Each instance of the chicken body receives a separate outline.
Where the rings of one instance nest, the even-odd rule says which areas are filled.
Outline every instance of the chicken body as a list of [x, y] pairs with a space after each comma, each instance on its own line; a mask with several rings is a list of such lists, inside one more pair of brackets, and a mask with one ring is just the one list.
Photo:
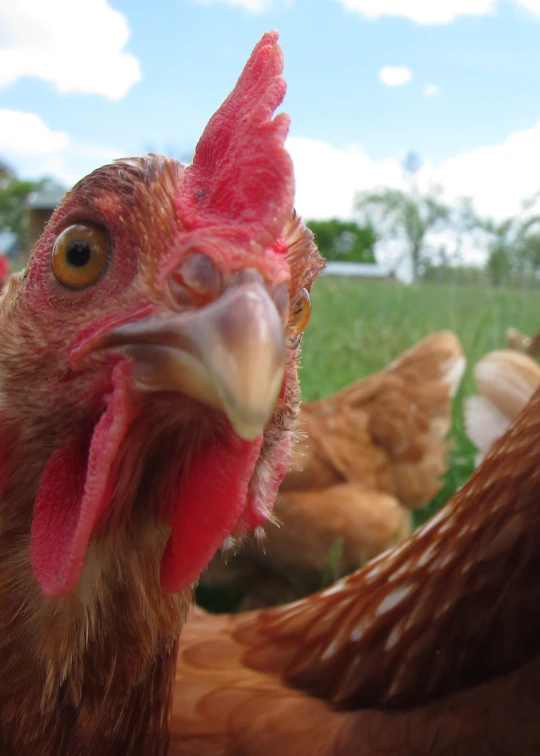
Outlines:
[[171, 756], [258, 756], [308, 754], [315, 756], [509, 756], [540, 753], [540, 553], [538, 547], [540, 536], [540, 395], [538, 391], [470, 479], [443, 510], [407, 539], [350, 576], [319, 593], [286, 606], [240, 615], [212, 617], [197, 611], [188, 622], [179, 657], [173, 715]]
[[292, 456], [291, 466], [281, 485], [274, 510], [274, 521], [265, 526], [264, 552], [257, 544], [247, 544], [223, 568], [217, 556], [201, 577], [202, 584], [232, 584], [244, 592], [243, 609], [278, 603], [305, 595], [319, 588], [326, 572], [347, 574], [394, 543], [403, 540], [411, 531], [411, 510], [425, 506], [440, 489], [447, 462], [452, 401], [465, 367], [465, 359], [458, 339], [449, 331], [429, 335], [403, 354], [384, 370], [357, 382], [321, 401], [303, 404], [299, 414], [299, 437]]
[[405, 508], [414, 509], [424, 506], [441, 488], [441, 476], [446, 469], [447, 436], [451, 425], [451, 400], [457, 389], [465, 368], [465, 358], [458, 339], [452, 332], [439, 332], [427, 336], [397, 358], [385, 369], [350, 385], [333, 395], [316, 402], [303, 403], [299, 418], [299, 434], [304, 441], [295, 448], [290, 469], [280, 488], [281, 492], [318, 490], [347, 481], [358, 483], [366, 489], [388, 492]]
[[506, 431], [528, 402], [540, 384], [540, 366], [532, 357], [512, 349], [490, 352], [474, 366], [474, 375], [479, 394], [468, 398], [465, 403], [465, 423], [468, 435], [479, 450], [477, 462], [481, 461], [495, 443]]
[[283, 96], [282, 57], [275, 32], [258, 43], [233, 92], [209, 122], [190, 167], [154, 155], [120, 160], [87, 176], [69, 193], [51, 219], [23, 274], [12, 277], [0, 304], [0, 749], [1, 756], [164, 756], [168, 749], [170, 714], [178, 640], [192, 596], [192, 585], [225, 537], [257, 527], [266, 519], [287, 466], [298, 400], [297, 348], [302, 326], [296, 314], [322, 264], [310, 234], [293, 214], [294, 186], [291, 161], [283, 146], [289, 122], [283, 113], [271, 119]]

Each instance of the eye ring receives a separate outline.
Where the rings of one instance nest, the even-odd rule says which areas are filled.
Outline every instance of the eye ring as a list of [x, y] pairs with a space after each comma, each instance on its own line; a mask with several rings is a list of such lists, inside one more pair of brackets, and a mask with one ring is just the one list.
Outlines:
[[311, 302], [309, 294], [306, 288], [303, 288], [294, 302], [291, 309], [291, 336], [294, 338], [299, 339], [309, 321], [311, 313]]
[[108, 247], [106, 231], [96, 225], [83, 223], [70, 226], [60, 233], [54, 244], [51, 258], [52, 268], [56, 279], [65, 287], [77, 290], [84, 289], [96, 283], [105, 269], [108, 257]]

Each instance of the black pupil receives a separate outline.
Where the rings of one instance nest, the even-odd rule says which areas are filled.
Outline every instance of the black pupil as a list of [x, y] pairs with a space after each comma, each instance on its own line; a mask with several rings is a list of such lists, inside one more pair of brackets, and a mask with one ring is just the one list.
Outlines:
[[66, 255], [67, 257], [67, 261], [72, 267], [81, 268], [89, 263], [91, 256], [91, 248], [87, 241], [77, 240], [70, 243], [67, 249]]

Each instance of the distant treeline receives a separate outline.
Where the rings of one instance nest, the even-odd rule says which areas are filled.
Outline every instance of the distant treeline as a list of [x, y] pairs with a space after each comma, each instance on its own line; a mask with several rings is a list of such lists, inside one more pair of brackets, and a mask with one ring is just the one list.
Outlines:
[[361, 225], [353, 221], [345, 221], [334, 218], [329, 220], [309, 220], [305, 223], [314, 233], [316, 242], [321, 253], [327, 260], [366, 263], [376, 263], [374, 248], [377, 241], [377, 236], [371, 224]]
[[419, 281], [430, 283], [435, 283], [461, 285], [517, 287], [523, 288], [540, 287], [540, 279], [537, 274], [506, 270], [503, 275], [499, 275], [497, 270], [493, 270], [488, 261], [487, 266], [480, 268], [475, 266], [436, 264], [426, 266], [419, 277]]

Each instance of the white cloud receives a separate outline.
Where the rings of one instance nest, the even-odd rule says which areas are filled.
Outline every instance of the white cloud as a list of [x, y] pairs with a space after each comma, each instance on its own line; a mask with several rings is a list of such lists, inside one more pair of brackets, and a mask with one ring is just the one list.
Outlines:
[[379, 78], [384, 85], [392, 87], [404, 85], [412, 79], [412, 71], [405, 67], [400, 67], [386, 66], [379, 70]]
[[[369, 19], [376, 19], [382, 16], [395, 16], [407, 18], [420, 24], [443, 24], [453, 22], [457, 17], [465, 15], [484, 15], [492, 11], [497, 4], [497, 0], [337, 0], [341, 5], [350, 10], [355, 11]], [[214, 3], [220, 3], [232, 6], [243, 7], [250, 12], [257, 13], [281, 5], [291, 6], [295, 0], [194, 0], [194, 3], [208, 5]], [[510, 0], [536, 14], [540, 15], [540, 0]]]
[[395, 16], [404, 17], [421, 24], [441, 24], [453, 22], [459, 15], [482, 15], [490, 12], [495, 4], [495, 0], [338, 0], [345, 8], [355, 11], [370, 19], [376, 19], [382, 16]]
[[[195, 0], [198, 4], [202, 4], [206, 5], [214, 3], [220, 3], [232, 6], [242, 7], [250, 12], [255, 13], [263, 12], [275, 4], [275, 0]], [[291, 4], [290, 0], [284, 0], [287, 5]]]
[[393, 158], [383, 162], [374, 161], [358, 146], [353, 145], [343, 149], [338, 149], [323, 141], [318, 141], [297, 137], [289, 137], [286, 145], [293, 159], [296, 179], [296, 205], [299, 212], [308, 218], [351, 217], [355, 192], [381, 185], [400, 187], [404, 186], [401, 167], [399, 161]]
[[434, 171], [435, 176], [445, 189], [448, 196], [453, 199], [461, 194], [474, 197], [476, 207], [481, 213], [501, 219], [520, 212], [522, 200], [532, 196], [540, 187], [540, 122], [532, 128], [513, 133], [501, 144], [481, 147], [457, 155], [442, 162]]
[[517, 0], [518, 4], [535, 14], [540, 15], [540, 0]]
[[89, 94], [99, 94], [114, 100], [121, 99], [142, 76], [137, 58], [124, 50], [130, 35], [126, 18], [107, 4], [107, 0], [87, 0], [83, 3], [70, 0], [48, 0], [44, 2], [33, 0], [0, 3], [0, 89], [24, 77], [34, 77], [53, 83], [60, 93], [79, 92]]
[[69, 146], [69, 135], [61, 131], [53, 131], [47, 127], [43, 120], [37, 114], [5, 109], [0, 109], [0, 153], [6, 157], [13, 152], [26, 155], [37, 156], [46, 156], [63, 150]]
[[437, 85], [433, 84], [429, 84], [424, 87], [424, 95], [428, 97], [434, 97], [439, 95], [440, 93], [440, 89]]
[[[356, 12], [368, 19], [377, 19], [383, 16], [395, 16], [409, 19], [419, 24], [445, 24], [450, 23], [460, 16], [476, 16], [488, 14], [499, 4], [497, 0], [336, 0], [345, 8]], [[535, 14], [540, 15], [540, 0], [510, 0]]]
[[[479, 147], [444, 160], [440, 165], [425, 164], [419, 171], [418, 180], [425, 189], [431, 184], [440, 184], [444, 190], [446, 199], [451, 202], [462, 196], [472, 196], [477, 211], [482, 215], [502, 219], [521, 212], [521, 201], [531, 196], [540, 188], [540, 121], [536, 126], [510, 135], [503, 143]], [[372, 160], [361, 147], [352, 145], [341, 150], [325, 142], [291, 136], [286, 143], [294, 161], [297, 186], [297, 208], [304, 217], [325, 218], [335, 216], [346, 218], [352, 216], [354, 197], [357, 191], [382, 186], [405, 188], [405, 182], [398, 157], [380, 161]]]
[[26, 178], [40, 177], [44, 175], [50, 175], [70, 186], [92, 170], [121, 156], [121, 151], [107, 147], [72, 140], [66, 132], [52, 130], [37, 114], [0, 108], [0, 157], [16, 169], [18, 174]]

